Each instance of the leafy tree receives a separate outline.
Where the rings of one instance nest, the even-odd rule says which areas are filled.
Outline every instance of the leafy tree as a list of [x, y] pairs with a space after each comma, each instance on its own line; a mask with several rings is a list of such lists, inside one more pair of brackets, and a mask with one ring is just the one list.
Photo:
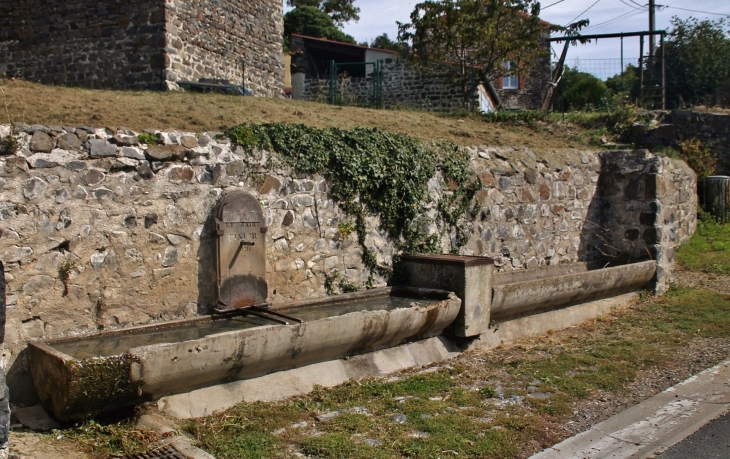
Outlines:
[[387, 33], [383, 33], [371, 41], [368, 47], [392, 51], [394, 51], [402, 55], [407, 55], [409, 49], [407, 43], [399, 42], [390, 39]]
[[574, 68], [566, 68], [565, 72], [558, 87], [558, 96], [555, 107], [567, 111], [590, 111], [605, 107], [610, 102], [611, 94], [605, 83], [591, 74], [579, 71]]
[[685, 104], [721, 104], [720, 92], [723, 87], [730, 88], [730, 30], [724, 18], [717, 21], [704, 20], [699, 22], [696, 18], [681, 19], [675, 16], [672, 21], [673, 28], [665, 45], [668, 102], [675, 107]]
[[626, 66], [623, 72], [615, 75], [607, 79], [605, 83], [607, 87], [613, 94], [618, 95], [623, 94], [628, 100], [628, 102], [634, 103], [639, 95], [640, 76], [638, 67], [631, 64]]
[[[544, 34], [549, 31], [568, 30], [563, 27], [549, 25], [539, 20], [540, 4], [537, 0], [428, 0], [416, 5], [408, 24], [398, 23], [399, 28], [398, 41], [408, 43], [410, 47], [410, 56], [420, 64], [440, 64], [449, 66], [464, 90], [473, 73], [483, 85], [502, 76], [504, 62], [509, 61], [515, 64], [512, 68], [519, 73], [523, 73], [549, 57], [549, 47], [538, 45]], [[587, 25], [587, 20], [572, 25], [577, 28]], [[465, 89], [464, 93], [465, 103], [468, 95]]]
[[356, 42], [353, 37], [342, 32], [335, 24], [331, 17], [322, 11], [315, 7], [309, 6], [298, 6], [284, 15], [284, 35], [288, 42], [288, 38], [293, 33], [298, 34], [355, 44]]
[[384, 34], [378, 36], [370, 42], [370, 47], [387, 50], [398, 51], [400, 48], [397, 42], [390, 39], [387, 33], [382, 33]]
[[304, 6], [317, 8], [324, 13], [330, 16], [334, 22], [338, 27], [342, 27], [346, 23], [350, 21], [359, 21], [360, 8], [353, 5], [355, 0], [287, 0], [287, 6], [298, 7]]

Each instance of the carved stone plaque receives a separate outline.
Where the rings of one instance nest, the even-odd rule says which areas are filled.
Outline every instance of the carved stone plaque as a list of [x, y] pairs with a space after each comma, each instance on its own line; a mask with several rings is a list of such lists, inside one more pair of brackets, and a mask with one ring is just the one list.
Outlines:
[[230, 309], [262, 305], [266, 302], [268, 291], [266, 279], [266, 224], [260, 204], [256, 198], [246, 192], [233, 192], [224, 197], [214, 211], [217, 234], [216, 249], [216, 259], [219, 308]]

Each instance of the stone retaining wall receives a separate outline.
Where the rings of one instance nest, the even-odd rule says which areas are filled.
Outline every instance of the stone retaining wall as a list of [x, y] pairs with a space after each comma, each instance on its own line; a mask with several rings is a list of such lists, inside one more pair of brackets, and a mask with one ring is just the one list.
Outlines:
[[717, 167], [716, 174], [721, 175], [730, 175], [730, 114], [699, 112], [680, 110], [675, 110], [670, 112], [653, 112], [649, 114], [660, 122], [656, 127], [651, 128], [641, 124], [635, 124], [633, 133], [639, 143], [651, 148], [661, 146], [676, 146], [679, 141], [691, 139], [699, 139], [703, 145], [707, 146], [717, 159]]
[[[163, 145], [153, 146], [140, 145], [135, 132], [112, 128], [14, 125], [0, 127], [0, 137], [13, 133], [22, 147], [15, 155], [0, 158], [0, 260], [5, 263], [8, 315], [6, 346], [11, 364], [8, 379], [14, 402], [21, 405], [34, 403], [24, 351], [26, 341], [96, 332], [100, 329], [127, 327], [206, 313], [215, 300], [215, 272], [212, 255], [211, 210], [223, 194], [242, 189], [259, 197], [267, 220], [267, 272], [271, 302], [281, 302], [325, 296], [325, 279], [335, 274], [361, 288], [368, 276], [356, 235], [342, 235], [338, 224], [351, 221], [328, 195], [329, 184], [322, 176], [296, 174], [274, 154], [263, 150], [247, 154], [214, 133], [154, 132]], [[500, 270], [524, 269], [591, 259], [599, 256], [594, 239], [610, 184], [601, 178], [608, 163], [607, 154], [573, 150], [536, 152], [521, 148], [477, 146], [469, 149], [472, 170], [482, 185], [476, 196], [477, 208], [462, 221], [468, 240], [461, 254], [491, 256]], [[448, 252], [460, 236], [454, 232], [449, 235], [438, 223], [437, 201], [452, 192], [439, 173], [428, 183], [432, 202], [423, 209], [423, 230], [444, 233], [442, 252]], [[674, 160], [661, 160], [661, 167], [631, 172], [662, 177], [674, 188], [671, 195], [693, 193], [693, 175]], [[377, 228], [377, 216], [368, 216], [366, 245], [381, 265], [390, 266], [397, 246]], [[694, 199], [682, 202], [682, 216], [673, 222], [677, 244], [694, 230]], [[612, 194], [620, 223], [639, 228], [631, 194]], [[654, 158], [645, 152], [624, 152], [625, 157]], [[630, 238], [617, 238], [612, 244], [631, 248]]]

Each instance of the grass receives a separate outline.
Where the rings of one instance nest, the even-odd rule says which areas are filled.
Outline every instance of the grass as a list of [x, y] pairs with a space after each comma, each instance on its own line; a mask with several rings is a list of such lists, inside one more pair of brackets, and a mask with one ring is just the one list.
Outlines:
[[721, 224], [715, 221], [711, 216], [701, 213], [698, 219], [697, 231], [690, 241], [679, 249], [676, 255], [680, 266], [693, 270], [716, 274], [730, 274], [730, 224]]
[[[405, 374], [395, 381], [370, 380], [352, 381], [333, 389], [318, 389], [313, 394], [279, 403], [242, 404], [223, 413], [187, 423], [185, 429], [196, 438], [204, 448], [219, 459], [238, 458], [289, 457], [291, 451], [300, 451], [308, 456], [326, 458], [446, 457], [495, 458], [522, 457], [527, 453], [558, 441], [563, 432], [558, 426], [570, 417], [576, 403], [608, 393], [623, 393], [641, 370], [660, 365], [671, 365], [678, 350], [687, 346], [695, 338], [730, 339], [730, 299], [707, 291], [674, 288], [662, 299], [651, 298], [623, 312], [618, 312], [587, 325], [519, 346], [504, 348], [488, 353], [469, 353], [448, 366], [426, 374]], [[527, 398], [517, 403], [505, 405], [505, 400], [518, 400], [528, 395], [531, 384], [550, 398]], [[343, 413], [331, 421], [317, 422], [314, 416], [335, 410]], [[399, 413], [406, 414], [407, 423], [394, 423], [390, 417]], [[378, 440], [378, 446], [371, 446], [367, 440]], [[504, 400], [493, 397], [503, 391]], [[306, 427], [292, 427], [306, 421]]]
[[408, 134], [425, 141], [439, 141], [450, 140], [461, 145], [522, 146], [535, 150], [577, 148], [585, 147], [576, 136], [585, 130], [578, 125], [550, 122], [550, 129], [537, 129], [526, 123], [514, 123], [511, 119], [493, 120], [467, 114], [443, 115], [413, 110], [379, 110], [363, 108], [334, 106], [312, 102], [212, 94], [169, 92], [96, 90], [51, 86], [16, 80], [0, 80], [0, 96], [5, 109], [1, 112], [0, 123], [25, 122], [29, 124], [125, 127], [136, 130], [152, 128], [185, 130], [196, 132], [207, 130], [221, 131], [244, 122], [276, 122], [338, 128], [373, 127]]
[[90, 452], [95, 456], [107, 458], [111, 455], [120, 453], [129, 454], [141, 453], [151, 448], [154, 443], [160, 440], [160, 436], [156, 432], [146, 429], [139, 429], [134, 427], [134, 423], [130, 419], [120, 422], [98, 422], [92, 419], [65, 431], [65, 437], [76, 442], [84, 449]]

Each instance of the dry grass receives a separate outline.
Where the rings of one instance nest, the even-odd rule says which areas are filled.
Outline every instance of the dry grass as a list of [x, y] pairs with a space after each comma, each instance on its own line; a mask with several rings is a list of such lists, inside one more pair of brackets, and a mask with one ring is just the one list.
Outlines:
[[1, 113], [0, 122], [25, 122], [29, 124], [81, 125], [123, 127], [138, 130], [149, 128], [164, 129], [179, 129], [197, 132], [205, 130], [221, 130], [245, 122], [278, 122], [340, 128], [371, 127], [408, 134], [425, 141], [436, 140], [450, 140], [462, 145], [521, 146], [539, 151], [547, 149], [583, 148], [587, 146], [576, 140], [584, 129], [571, 125], [553, 125], [539, 132], [529, 127], [489, 123], [476, 119], [440, 116], [435, 114], [417, 111], [378, 110], [353, 107], [341, 107], [311, 102], [193, 93], [96, 90], [50, 86], [16, 80], [0, 80]]

